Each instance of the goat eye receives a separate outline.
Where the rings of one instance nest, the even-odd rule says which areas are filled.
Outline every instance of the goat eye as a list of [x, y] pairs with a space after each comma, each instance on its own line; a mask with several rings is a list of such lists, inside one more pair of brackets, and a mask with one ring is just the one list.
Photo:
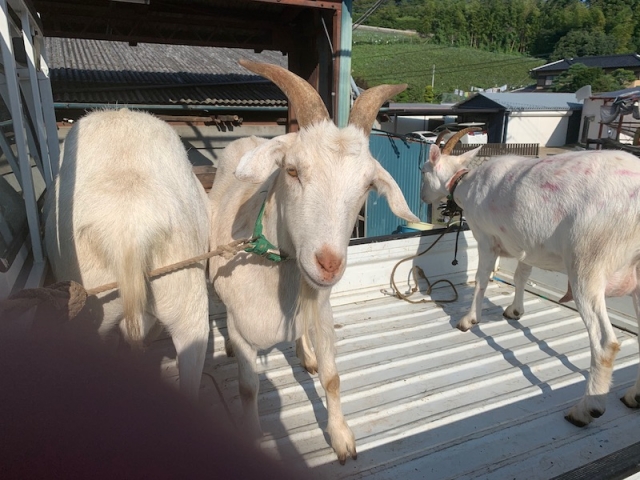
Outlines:
[[288, 175], [294, 178], [297, 178], [298, 176], [298, 172], [296, 168], [294, 167], [289, 167], [285, 169]]

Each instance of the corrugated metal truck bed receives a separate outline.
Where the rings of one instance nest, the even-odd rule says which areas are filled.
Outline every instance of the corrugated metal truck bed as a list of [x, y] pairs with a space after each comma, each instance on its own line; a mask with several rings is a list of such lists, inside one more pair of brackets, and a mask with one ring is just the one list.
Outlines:
[[[638, 346], [635, 335], [616, 329], [622, 347], [616, 361], [613, 388], [607, 399], [607, 412], [586, 428], [577, 428], [563, 419], [565, 412], [582, 396], [590, 360], [588, 337], [582, 321], [576, 311], [533, 294], [526, 294], [524, 315], [520, 321], [505, 321], [501, 312], [512, 300], [513, 286], [497, 281], [491, 282], [484, 302], [483, 322], [464, 334], [454, 326], [470, 305], [472, 288], [469, 284], [458, 285], [460, 300], [449, 304], [411, 304], [380, 292], [384, 285], [338, 290], [333, 298], [343, 410], [357, 440], [358, 458], [340, 466], [320, 426], [326, 426], [324, 394], [316, 375], [311, 376], [299, 366], [294, 345], [282, 345], [259, 355], [260, 386], [259, 407], [264, 434], [263, 448], [292, 466], [312, 469], [306, 476], [316, 478], [439, 479], [470, 478], [548, 479], [617, 451], [640, 440], [640, 413], [629, 409], [618, 400], [635, 380], [638, 361]], [[213, 314], [214, 355], [206, 364], [203, 395], [213, 396], [218, 388], [233, 419], [241, 417], [235, 361], [224, 356], [223, 338], [226, 332], [223, 312]], [[429, 275], [430, 266], [452, 262], [446, 240], [439, 253], [435, 250], [419, 260]], [[379, 247], [351, 247], [359, 276], [367, 255], [380, 255]], [[424, 237], [407, 248], [414, 253], [432, 242], [435, 237]], [[446, 286], [436, 291], [432, 297], [442, 299], [452, 296]], [[467, 235], [463, 240], [470, 245], [460, 261], [467, 262], [473, 238]], [[461, 278], [459, 273], [451, 272], [452, 278]], [[365, 268], [375, 269], [375, 261]], [[395, 263], [389, 255], [385, 261]]]

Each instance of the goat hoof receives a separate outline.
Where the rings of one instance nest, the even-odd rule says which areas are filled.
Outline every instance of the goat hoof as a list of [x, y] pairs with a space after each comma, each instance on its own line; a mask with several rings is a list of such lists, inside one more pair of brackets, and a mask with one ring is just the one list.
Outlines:
[[590, 416], [593, 418], [599, 418], [604, 414], [604, 410], [602, 410], [602, 411], [593, 409], [589, 411]]
[[225, 344], [225, 352], [227, 357], [230, 358], [235, 357], [233, 346], [230, 341], [226, 341]]
[[[347, 452], [345, 452], [345, 453], [338, 455], [338, 459], [341, 465], [345, 465], [347, 456]], [[358, 456], [354, 446], [354, 450], [348, 453], [350, 453], [353, 460], [357, 460]]]
[[569, 422], [574, 425], [581, 428], [586, 426], [589, 424], [588, 423], [574, 418], [570, 415], [566, 415], [564, 418]]
[[620, 398], [620, 399], [623, 404], [627, 407], [633, 409], [639, 409], [640, 407], [640, 396], [638, 395], [634, 396], [633, 400], [628, 400], [626, 395]]
[[516, 310], [511, 314], [507, 313], [507, 311], [504, 311], [503, 314], [503, 318], [507, 319], [508, 320], [518, 320], [520, 319], [522, 314]]
[[464, 319], [460, 320], [456, 326], [458, 329], [464, 332], [468, 331], [472, 326], [478, 323], [479, 322], [475, 319]]

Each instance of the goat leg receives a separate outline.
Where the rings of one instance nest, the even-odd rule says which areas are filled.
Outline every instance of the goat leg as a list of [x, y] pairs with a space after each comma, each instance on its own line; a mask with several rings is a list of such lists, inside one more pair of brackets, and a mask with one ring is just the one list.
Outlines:
[[514, 276], [515, 294], [513, 303], [505, 309], [503, 316], [508, 319], [518, 320], [524, 312], [524, 291], [526, 283], [532, 270], [532, 266], [519, 262], [518, 263]]
[[569, 412], [564, 418], [573, 424], [582, 427], [590, 423], [592, 419], [600, 417], [605, 411], [606, 396], [609, 391], [615, 357], [620, 347], [607, 314], [604, 293], [592, 294], [594, 289], [592, 284], [590, 289], [585, 281], [577, 281], [570, 276], [575, 303], [588, 330], [591, 352], [591, 365], [585, 393], [583, 397]]

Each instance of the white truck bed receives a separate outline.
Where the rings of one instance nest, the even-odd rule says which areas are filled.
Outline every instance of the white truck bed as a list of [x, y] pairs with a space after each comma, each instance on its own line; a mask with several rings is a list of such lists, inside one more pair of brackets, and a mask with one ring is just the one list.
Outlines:
[[[513, 287], [500, 281], [491, 281], [484, 303], [483, 322], [464, 334], [454, 326], [470, 305], [476, 263], [474, 240], [469, 231], [462, 235], [457, 267], [451, 266], [455, 234], [448, 234], [430, 253], [400, 267], [395, 277], [399, 287], [406, 291], [409, 267], [414, 263], [421, 265], [432, 282], [441, 277], [456, 282], [460, 297], [457, 302], [438, 306], [433, 303], [411, 304], [380, 292], [389, 288], [390, 269], [401, 258], [414, 254], [431, 244], [436, 236], [415, 237], [350, 247], [348, 273], [334, 291], [333, 299], [343, 411], [356, 436], [358, 459], [340, 466], [323, 432], [327, 417], [323, 391], [317, 378], [300, 368], [293, 345], [281, 345], [259, 355], [260, 382], [259, 409], [265, 436], [261, 447], [293, 467], [308, 470], [301, 478], [442, 479], [548, 479], [581, 467], [640, 441], [640, 412], [629, 409], [618, 400], [635, 380], [638, 364], [638, 345], [636, 335], [617, 329], [622, 346], [616, 361], [613, 387], [608, 397], [606, 413], [586, 428], [576, 428], [562, 417], [583, 394], [590, 358], [587, 332], [577, 311], [528, 292], [525, 299], [526, 313], [519, 322], [502, 319], [502, 310], [512, 301]], [[221, 306], [212, 313], [213, 346], [204, 371], [202, 400], [227, 410], [234, 421], [241, 413], [235, 360], [224, 356], [225, 315]], [[436, 290], [434, 298], [444, 299], [452, 296], [449, 287]], [[168, 375], [174, 371], [172, 358], [165, 363]], [[428, 298], [418, 292], [410, 298]]]

